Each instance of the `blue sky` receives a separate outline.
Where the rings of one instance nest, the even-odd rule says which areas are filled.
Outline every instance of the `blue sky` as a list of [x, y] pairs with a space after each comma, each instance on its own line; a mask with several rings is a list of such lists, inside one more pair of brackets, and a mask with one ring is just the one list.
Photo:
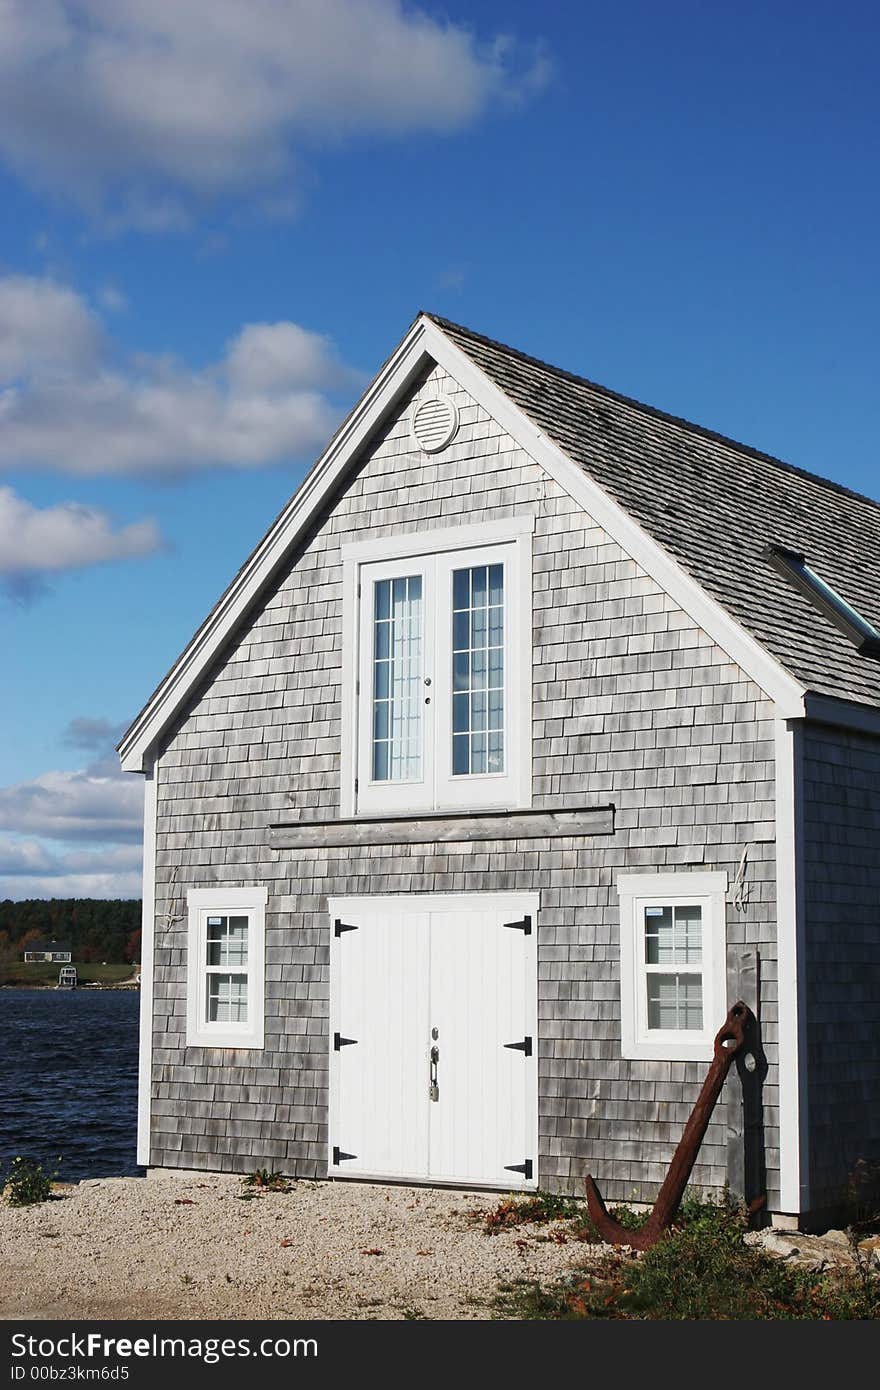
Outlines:
[[878, 180], [880, 12], [870, 4], [556, 3], [403, 4], [394, 0], [9, 0], [0, 7], [0, 620], [4, 658], [0, 705], [0, 897], [139, 894], [140, 779], [120, 774], [111, 747], [302, 477], [334, 426], [422, 308], [431, 309], [636, 397], [719, 430], [871, 495], [878, 495]]

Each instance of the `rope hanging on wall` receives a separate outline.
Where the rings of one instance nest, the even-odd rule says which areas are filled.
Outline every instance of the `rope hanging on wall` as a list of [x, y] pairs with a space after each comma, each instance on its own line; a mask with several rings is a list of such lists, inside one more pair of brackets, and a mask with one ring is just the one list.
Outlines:
[[751, 845], [747, 843], [743, 848], [733, 885], [733, 902], [736, 912], [745, 913], [748, 906], [750, 894], [750, 886], [747, 880], [748, 853]]
[[176, 890], [178, 869], [175, 865], [171, 872], [168, 885], [169, 899], [169, 904], [162, 920], [162, 925], [165, 930], [169, 930], [177, 921], [183, 920], [183, 914], [174, 912], [176, 901]]

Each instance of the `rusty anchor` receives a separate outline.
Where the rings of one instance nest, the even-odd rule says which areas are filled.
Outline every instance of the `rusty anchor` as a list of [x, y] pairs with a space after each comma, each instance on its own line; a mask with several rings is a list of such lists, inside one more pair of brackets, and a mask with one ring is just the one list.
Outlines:
[[587, 1174], [585, 1182], [589, 1213], [602, 1239], [613, 1244], [625, 1244], [639, 1250], [647, 1250], [657, 1243], [671, 1223], [678, 1209], [713, 1111], [732, 1063], [745, 1046], [747, 1035], [756, 1020], [746, 1004], [739, 1000], [730, 1008], [724, 1023], [714, 1039], [714, 1055], [699, 1095], [687, 1122], [652, 1211], [643, 1226], [636, 1230], [625, 1228], [610, 1215], [592, 1176]]

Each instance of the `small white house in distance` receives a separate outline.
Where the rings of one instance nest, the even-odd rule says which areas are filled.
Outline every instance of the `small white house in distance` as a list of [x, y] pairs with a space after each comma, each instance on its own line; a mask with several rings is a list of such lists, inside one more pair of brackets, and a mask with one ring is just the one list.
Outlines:
[[40, 963], [45, 962], [62, 964], [69, 964], [73, 956], [70, 948], [52, 943], [37, 942], [32, 944], [23, 952], [23, 959], [25, 963]]
[[590, 1170], [608, 1198], [653, 1201], [702, 1082], [728, 1004], [742, 997], [761, 1022], [753, 1080], [732, 1070], [692, 1175], [699, 1190], [765, 1194], [770, 1213], [814, 1221], [841, 1204], [854, 1168], [880, 1159], [880, 505], [838, 486], [425, 313], [420, 315], [124, 737], [122, 767], [145, 776], [146, 826], [139, 1158], [152, 1165], [244, 1172], [266, 1163], [295, 1174], [579, 1192]]

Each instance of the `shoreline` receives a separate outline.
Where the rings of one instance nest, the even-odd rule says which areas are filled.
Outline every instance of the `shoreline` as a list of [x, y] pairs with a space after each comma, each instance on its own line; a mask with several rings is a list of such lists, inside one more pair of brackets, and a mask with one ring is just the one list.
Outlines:
[[141, 987], [140, 983], [126, 982], [121, 982], [113, 984], [91, 983], [79, 983], [73, 987], [62, 987], [55, 984], [33, 984], [12, 982], [0, 984], [0, 990], [43, 991], [57, 991], [63, 993], [75, 994], [79, 991], [95, 992], [100, 991], [139, 991]]

